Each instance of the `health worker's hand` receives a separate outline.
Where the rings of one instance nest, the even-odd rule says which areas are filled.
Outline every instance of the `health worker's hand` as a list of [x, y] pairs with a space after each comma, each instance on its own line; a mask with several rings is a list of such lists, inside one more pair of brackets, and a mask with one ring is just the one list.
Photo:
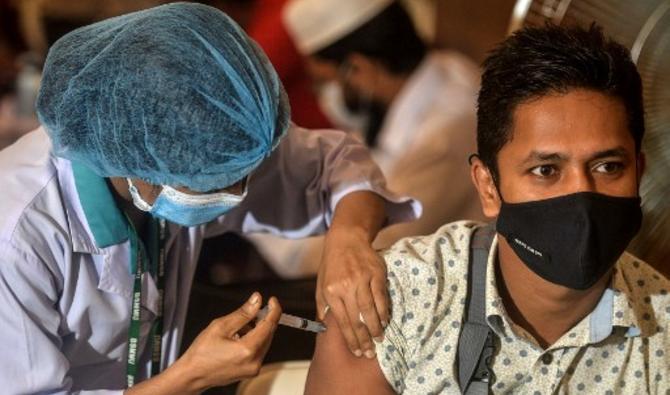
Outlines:
[[269, 299], [269, 313], [265, 318], [257, 322], [254, 328], [243, 334], [248, 328], [248, 324], [254, 320], [261, 306], [262, 299], [260, 294], [254, 293], [244, 305], [234, 312], [211, 322], [209, 326], [199, 334], [184, 354], [174, 365], [181, 364], [182, 370], [196, 376], [194, 380], [198, 389], [204, 390], [211, 387], [226, 385], [245, 378], [256, 376], [260, 369], [264, 357], [269, 348], [282, 311], [278, 302], [275, 297]]
[[240, 337], [240, 331], [255, 318], [261, 306], [261, 296], [255, 292], [244, 305], [234, 312], [211, 322], [209, 326], [199, 334], [180, 360], [191, 371], [197, 374], [202, 386], [206, 388], [225, 385], [239, 380], [257, 375], [262, 364], [263, 359], [270, 345], [281, 314], [281, 308], [275, 297], [269, 299], [269, 314], [257, 323], [255, 327]]
[[281, 308], [275, 297], [269, 299], [269, 314], [247, 332], [248, 325], [256, 316], [261, 306], [261, 295], [255, 292], [247, 302], [233, 313], [214, 320], [196, 338], [183, 356], [163, 372], [126, 390], [123, 395], [192, 395], [199, 394], [210, 387], [226, 385], [239, 380], [257, 375], [270, 344], [281, 314]]
[[375, 358], [375, 349], [373, 341], [382, 341], [384, 329], [389, 321], [389, 301], [386, 283], [386, 266], [380, 256], [372, 249], [368, 235], [349, 229], [336, 228], [332, 227], [326, 236], [322, 260], [317, 279], [316, 299], [319, 319], [323, 320], [326, 314], [333, 314], [351, 352], [358, 357], [364, 355], [368, 358]]

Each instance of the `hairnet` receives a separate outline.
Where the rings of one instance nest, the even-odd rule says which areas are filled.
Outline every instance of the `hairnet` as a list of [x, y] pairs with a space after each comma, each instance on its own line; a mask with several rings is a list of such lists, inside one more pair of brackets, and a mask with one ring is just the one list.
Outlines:
[[228, 16], [212, 7], [188, 3], [174, 3], [110, 19], [75, 30], [58, 40], [49, 51], [37, 104], [38, 117], [51, 137], [56, 155], [84, 163], [102, 177], [136, 177], [151, 183], [186, 187], [195, 191], [207, 191], [228, 186], [240, 180], [268, 156], [288, 127], [289, 107], [284, 90], [274, 70], [263, 53]]

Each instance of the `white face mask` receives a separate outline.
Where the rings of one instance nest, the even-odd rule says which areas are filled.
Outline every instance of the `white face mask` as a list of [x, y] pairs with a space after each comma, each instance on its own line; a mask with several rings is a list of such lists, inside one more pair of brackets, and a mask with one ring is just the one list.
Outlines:
[[141, 196], [131, 180], [127, 179], [129, 190], [135, 206], [142, 211], [148, 212], [157, 217], [185, 226], [194, 226], [212, 221], [221, 216], [241, 203], [247, 193], [248, 179], [242, 196], [223, 192], [197, 195], [193, 195], [181, 192], [167, 185], [162, 186], [162, 190], [153, 205], [149, 205]]
[[328, 119], [332, 122], [335, 127], [346, 131], [362, 133], [366, 130], [368, 121], [368, 116], [364, 114], [356, 114], [350, 111], [345, 104], [344, 95], [341, 85], [337, 81], [333, 80], [325, 83], [319, 88], [318, 95], [318, 102], [321, 109]]

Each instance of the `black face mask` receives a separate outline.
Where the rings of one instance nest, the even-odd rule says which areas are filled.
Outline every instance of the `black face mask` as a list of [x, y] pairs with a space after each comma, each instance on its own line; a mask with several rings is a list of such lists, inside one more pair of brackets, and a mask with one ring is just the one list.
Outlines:
[[549, 282], [580, 290], [587, 289], [597, 282], [615, 263], [640, 228], [642, 217], [639, 197], [631, 198], [615, 197], [589, 192], [582, 192], [544, 200], [510, 204], [503, 202], [497, 221], [496, 231], [505, 237], [508, 243], [521, 260], [535, 273]]

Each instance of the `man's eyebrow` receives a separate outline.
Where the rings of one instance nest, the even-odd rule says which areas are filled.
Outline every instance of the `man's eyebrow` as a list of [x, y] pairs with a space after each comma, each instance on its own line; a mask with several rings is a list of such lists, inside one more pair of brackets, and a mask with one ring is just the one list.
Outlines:
[[566, 155], [556, 152], [537, 151], [533, 150], [523, 161], [521, 164], [524, 165], [528, 164], [532, 162], [563, 162], [568, 160], [568, 157]]
[[[537, 151], [533, 150], [529, 154], [523, 161], [521, 164], [522, 166], [537, 162], [563, 162], [569, 159], [567, 155], [557, 152]], [[619, 157], [625, 159], [629, 157], [628, 153], [623, 147], [619, 146], [617, 147], [597, 152], [590, 157], [588, 161], [594, 161], [600, 159], [611, 157]]]
[[619, 146], [611, 149], [601, 151], [596, 153], [591, 157], [589, 161], [592, 161], [609, 157], [619, 157], [624, 159], [628, 159], [629, 155], [627, 151], [623, 147]]

